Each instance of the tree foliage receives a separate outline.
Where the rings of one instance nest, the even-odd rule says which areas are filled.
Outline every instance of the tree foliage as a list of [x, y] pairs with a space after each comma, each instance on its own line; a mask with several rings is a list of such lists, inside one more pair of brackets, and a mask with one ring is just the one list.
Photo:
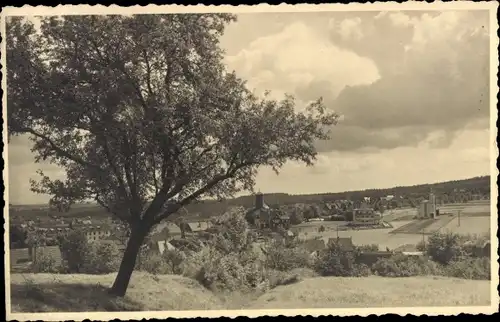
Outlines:
[[125, 293], [140, 245], [151, 228], [189, 203], [205, 197], [227, 198], [242, 190], [252, 190], [258, 166], [268, 166], [277, 171], [288, 160], [300, 161], [311, 166], [316, 156], [315, 141], [329, 138], [328, 128], [337, 122], [337, 115], [327, 110], [320, 99], [309, 105], [303, 113], [296, 112], [294, 98], [287, 95], [280, 101], [255, 96], [235, 74], [225, 68], [219, 42], [225, 26], [236, 18], [228, 14], [174, 14], [170, 15], [98, 16], [54, 16], [41, 18], [40, 32], [36, 33], [32, 24], [19, 18], [12, 18], [7, 23], [7, 71], [8, 127], [10, 135], [28, 134], [32, 140], [37, 162], [44, 160], [60, 166], [66, 173], [65, 179], [53, 179], [40, 172], [40, 180], [31, 182], [33, 191], [52, 195], [51, 204], [62, 210], [67, 209], [74, 203], [93, 199], [114, 215], [130, 225], [131, 235], [114, 289], [120, 296]]

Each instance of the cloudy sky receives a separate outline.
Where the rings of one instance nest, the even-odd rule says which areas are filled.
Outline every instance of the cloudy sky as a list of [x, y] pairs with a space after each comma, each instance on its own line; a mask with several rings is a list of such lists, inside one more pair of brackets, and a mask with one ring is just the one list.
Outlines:
[[[489, 174], [490, 163], [489, 124], [489, 24], [487, 11], [412, 12], [340, 12], [240, 14], [237, 22], [229, 26], [222, 40], [228, 67], [235, 70], [258, 93], [269, 89], [277, 99], [287, 92], [296, 96], [298, 110], [307, 102], [322, 96], [327, 106], [342, 115], [342, 121], [332, 129], [332, 140], [318, 144], [319, 157], [316, 166], [311, 168], [291, 163], [286, 165], [278, 177], [270, 169], [262, 169], [258, 177], [256, 188], [263, 192], [310, 193], [330, 192], [435, 182]], [[35, 178], [35, 169], [42, 168], [48, 174], [56, 175], [61, 171], [49, 165], [34, 164], [27, 138], [14, 139], [9, 146], [10, 199], [12, 203], [31, 203], [46, 202], [48, 197], [29, 192], [29, 178]]]

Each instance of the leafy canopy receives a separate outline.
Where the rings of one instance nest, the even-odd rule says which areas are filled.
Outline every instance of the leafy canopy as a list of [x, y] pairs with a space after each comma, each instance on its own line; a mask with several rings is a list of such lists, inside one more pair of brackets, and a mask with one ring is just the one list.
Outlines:
[[15, 17], [7, 22], [8, 129], [10, 135], [30, 134], [37, 162], [45, 160], [62, 167], [66, 173], [65, 180], [53, 180], [41, 172], [41, 180], [32, 182], [32, 191], [53, 195], [52, 204], [66, 210], [73, 203], [92, 199], [129, 224], [139, 223], [150, 227], [194, 200], [208, 197], [227, 198], [242, 190], [252, 190], [258, 166], [271, 166], [276, 172], [289, 159], [312, 165], [316, 152], [313, 142], [329, 138], [328, 128], [337, 122], [337, 115], [326, 110], [321, 99], [309, 105], [302, 113], [296, 112], [294, 98], [287, 95], [280, 101], [254, 95], [234, 73], [227, 70], [223, 63], [224, 52], [220, 49], [219, 40], [226, 24], [235, 20], [235, 16], [227, 14], [167, 14], [161, 15], [42, 17], [39, 33], [30, 22]]

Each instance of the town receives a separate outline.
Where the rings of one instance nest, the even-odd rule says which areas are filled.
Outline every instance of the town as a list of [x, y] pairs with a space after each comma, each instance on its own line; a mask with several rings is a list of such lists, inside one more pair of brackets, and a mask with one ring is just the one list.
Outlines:
[[[437, 197], [430, 187], [428, 196], [422, 195], [417, 198], [400, 195], [388, 195], [376, 198], [366, 196], [356, 201], [343, 199], [310, 204], [300, 203], [282, 205], [276, 204], [268, 205], [262, 192], [255, 194], [253, 207], [244, 210], [246, 219], [260, 242], [269, 239], [279, 240], [296, 238], [304, 240], [306, 248], [312, 253], [324, 249], [333, 238], [348, 239], [348, 244], [379, 244], [383, 249], [391, 252], [400, 250], [406, 253], [418, 253], [415, 246], [422, 238], [422, 234], [427, 235], [453, 226], [452, 222], [458, 222], [460, 214], [467, 223], [470, 213], [475, 221], [469, 233], [489, 233], [489, 193], [488, 189], [489, 177], [481, 177], [463, 181], [479, 185], [473, 190], [455, 187]], [[43, 245], [37, 245], [39, 253], [45, 251], [62, 260], [58, 242], [59, 237], [73, 230], [81, 231], [89, 242], [106, 241], [114, 243], [123, 251], [128, 237], [127, 229], [122, 223], [103, 213], [96, 216], [96, 205], [82, 205], [76, 209], [78, 215], [61, 213], [47, 207], [11, 207], [10, 233], [11, 251], [11, 267], [13, 271], [29, 271], [29, 265], [33, 263], [36, 253], [32, 245], [27, 245], [28, 234], [43, 236]], [[188, 245], [203, 245], [203, 241], [209, 239], [213, 226], [211, 219], [201, 214], [191, 214], [186, 210], [176, 219], [162, 223], [151, 233], [145, 245], [149, 251], [163, 253], [165, 249], [177, 249], [182, 250]], [[360, 230], [371, 232], [371, 240], [367, 240], [365, 235], [359, 235]], [[399, 238], [400, 234], [406, 234], [406, 240]], [[95, 216], [83, 216], [89, 212]], [[393, 240], [386, 236], [398, 236]], [[378, 235], [384, 236], [377, 240]]]

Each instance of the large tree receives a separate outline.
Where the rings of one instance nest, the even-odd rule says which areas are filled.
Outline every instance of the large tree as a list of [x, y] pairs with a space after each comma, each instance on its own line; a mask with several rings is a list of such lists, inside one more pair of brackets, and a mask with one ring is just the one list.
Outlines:
[[52, 195], [52, 203], [67, 208], [76, 202], [93, 199], [130, 227], [130, 235], [116, 279], [110, 291], [122, 297], [126, 292], [140, 247], [151, 229], [160, 222], [195, 200], [208, 197], [227, 198], [242, 190], [252, 190], [258, 166], [270, 166], [277, 172], [289, 159], [312, 165], [316, 156], [315, 141], [329, 138], [328, 128], [337, 121], [337, 115], [325, 109], [320, 98], [298, 113], [292, 96], [286, 96], [280, 101], [271, 100], [267, 95], [256, 97], [234, 73], [226, 70], [219, 41], [226, 24], [234, 20], [234, 16], [226, 14], [173, 14], [167, 15], [42, 17], [39, 30], [23, 18], [11, 18], [7, 24], [7, 73], [8, 127], [10, 135], [26, 134], [31, 137], [37, 162], [48, 161], [65, 170], [66, 179], [52, 179], [40, 172], [40, 180], [31, 182], [33, 191]]

